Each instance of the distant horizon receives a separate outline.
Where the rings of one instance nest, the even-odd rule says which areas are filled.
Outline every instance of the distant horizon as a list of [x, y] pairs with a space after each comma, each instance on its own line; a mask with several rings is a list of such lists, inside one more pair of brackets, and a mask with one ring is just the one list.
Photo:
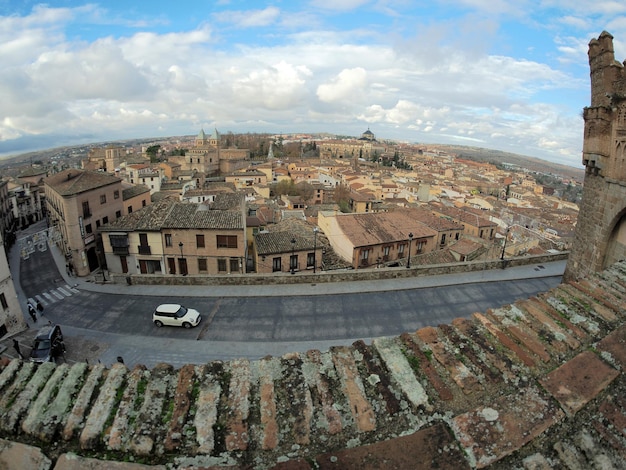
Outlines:
[[493, 2], [458, 0], [411, 2], [399, 0], [301, 0], [270, 2], [224, 0], [215, 2], [106, 2], [21, 0], [0, 2], [0, 88], [3, 100], [0, 110], [0, 155], [12, 156], [48, 148], [130, 139], [139, 136], [187, 135], [201, 128], [243, 132], [298, 133], [305, 129], [331, 128], [338, 135], [358, 135], [369, 127], [382, 139], [488, 148], [576, 167], [581, 163], [584, 126], [581, 110], [590, 103], [588, 43], [606, 30], [613, 35], [616, 62], [626, 59], [626, 3], [607, 0], [592, 2]]
[[[177, 137], [181, 137], [193, 139], [202, 128], [209, 136], [212, 131], [200, 127], [195, 133], [140, 137], [133, 137], [114, 139], [107, 139], [96, 141], [88, 141], [76, 143], [61, 144], [49, 147], [45, 147], [23, 151], [13, 154], [0, 154], [0, 162], [7, 160], [19, 158], [33, 153], [54, 151], [58, 149], [88, 146], [97, 146], [106, 143], [136, 141], [165, 140]], [[477, 145], [463, 144], [456, 144], [437, 142], [413, 142], [403, 139], [395, 139], [380, 137], [373, 131], [377, 141], [389, 141], [399, 144], [431, 146], [460, 147], [481, 149], [524, 158], [539, 160], [549, 165], [558, 165], [578, 170], [583, 171], [584, 167], [582, 163], [579, 167], [571, 165], [568, 161], [564, 163], [539, 157], [512, 152], [504, 150]], [[247, 134], [280, 135], [291, 135], [298, 134], [340, 136], [354, 138], [359, 138], [366, 129], [358, 134], [337, 134], [326, 131], [320, 131], [310, 132], [305, 131], [293, 132], [254, 132], [250, 131], [240, 132], [236, 132], [229, 130], [223, 132], [217, 129], [221, 136], [230, 132], [241, 135]]]

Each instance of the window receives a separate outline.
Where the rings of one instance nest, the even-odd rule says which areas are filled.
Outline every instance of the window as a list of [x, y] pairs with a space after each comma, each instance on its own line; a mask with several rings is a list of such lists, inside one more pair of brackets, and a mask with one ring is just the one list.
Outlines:
[[96, 228], [99, 228], [101, 224], [100, 220], [97, 220], [96, 223]]
[[400, 244], [398, 247], [398, 258], [403, 258], [404, 256], [404, 252], [405, 250], [406, 244]]
[[239, 272], [239, 259], [237, 258], [231, 258], [230, 261], [230, 271], [231, 273], [235, 273]]
[[441, 239], [441, 245], [444, 245], [446, 240], [446, 234], [442, 234]]
[[128, 248], [129, 242], [128, 235], [124, 234], [125, 235], [119, 235], [109, 234], [109, 240], [114, 254], [128, 254], [129, 252]]
[[362, 249], [360, 255], [360, 264], [363, 265], [367, 265], [368, 263], [369, 254], [370, 250], [368, 249]]
[[133, 211], [133, 210], [132, 206], [128, 206], [128, 214], [132, 213]]
[[4, 293], [0, 293], [0, 304], [1, 304], [3, 309], [5, 310], [8, 309], [8, 304]]
[[277, 258], [273, 258], [272, 269], [273, 272], [280, 272], [282, 268], [281, 267], [281, 258], [279, 257], [275, 257]]
[[121, 215], [121, 211], [117, 210], [115, 215], [116, 217], [116, 219], [121, 217], [122, 213]]
[[427, 242], [424, 240], [418, 240], [416, 246], [417, 244], [417, 253], [423, 253], [424, 246], [425, 246]]
[[218, 272], [227, 272], [227, 266], [226, 259], [219, 259], [217, 260]]
[[237, 248], [237, 236], [231, 235], [217, 235], [217, 248]]
[[142, 200], [142, 207], [145, 207], [146, 205], [146, 200]]
[[104, 224], [108, 224], [108, 216], [104, 216], [102, 220], [103, 225]]
[[196, 240], [197, 248], [204, 248], [205, 246], [205, 239], [203, 234], [197, 234], [196, 236]]
[[164, 235], [165, 239], [165, 243], [166, 247], [172, 247], [172, 235], [170, 234], [166, 234]]
[[88, 201], [85, 201], [83, 202], [82, 203], [83, 217], [86, 218], [91, 217], [91, 213]]
[[120, 195], [120, 194], [119, 190], [115, 190], [114, 193], [114, 199], [119, 199]]
[[151, 253], [151, 248], [148, 243], [148, 237], [146, 233], [140, 233], [139, 236], [140, 245], [138, 246], [138, 250], [139, 254], [150, 255]]
[[101, 196], [100, 194], [100, 204], [106, 204], [106, 194], [102, 194]]
[[91, 234], [93, 231], [92, 226], [91, 224], [87, 224], [85, 227], [85, 229], [86, 233]]
[[315, 253], [313, 252], [307, 254], [307, 267], [313, 267], [315, 263]]
[[390, 250], [390, 246], [385, 246], [383, 249], [383, 259], [384, 261], [388, 261], [389, 259]]
[[455, 240], [459, 240], [459, 237], [460, 235], [458, 231], [455, 235]]
[[207, 272], [207, 259], [205, 258], [198, 258], [198, 271], [201, 272]]

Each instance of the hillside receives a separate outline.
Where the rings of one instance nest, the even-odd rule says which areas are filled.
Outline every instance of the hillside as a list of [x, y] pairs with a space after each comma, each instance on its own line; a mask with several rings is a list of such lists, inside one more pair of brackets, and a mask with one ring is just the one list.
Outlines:
[[442, 144], [428, 145], [431, 149], [436, 148], [469, 160], [487, 162], [495, 164], [507, 163], [517, 165], [532, 171], [556, 174], [582, 182], [584, 178], [584, 169], [577, 168], [544, 160], [537, 158], [490, 149], [468, 146], [458, 146]]

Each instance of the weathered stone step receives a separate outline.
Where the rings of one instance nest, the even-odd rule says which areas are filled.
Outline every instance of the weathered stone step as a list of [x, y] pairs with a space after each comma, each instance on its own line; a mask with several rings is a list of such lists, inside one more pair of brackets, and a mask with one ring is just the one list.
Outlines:
[[[207, 366], [201, 366], [196, 369], [198, 380], [198, 392], [195, 405], [196, 409], [194, 419], [194, 423], [197, 444], [198, 444], [197, 452], [200, 454], [211, 454], [215, 448], [215, 442], [214, 427], [217, 423], [218, 409], [218, 405], [222, 389], [220, 381], [216, 374], [209, 370]], [[221, 362], [219, 365], [221, 370]]]
[[64, 440], [67, 441], [75, 437], [76, 432], [81, 429], [86, 418], [85, 415], [89, 407], [95, 390], [106, 372], [105, 366], [101, 364], [97, 364], [91, 368], [88, 376], [78, 394], [68, 417], [61, 435]]
[[159, 364], [148, 374], [143, 376], [148, 379], [144, 392], [138, 391], [138, 397], [144, 398], [135, 420], [135, 425], [129, 447], [136, 455], [145, 456], [155, 452], [162, 453], [162, 448], [155, 446], [157, 442], [161, 442], [164, 435], [164, 404], [168, 401], [174, 376], [172, 365]]
[[[419, 346], [415, 340], [414, 336], [407, 333], [403, 333], [400, 338], [404, 347], [408, 348], [411, 368], [415, 374], [422, 373], [434, 389], [440, 399], [444, 401], [449, 401], [453, 399], [453, 393], [438, 374], [430, 359]], [[399, 376], [397, 380], [401, 378]]]
[[139, 366], [134, 368], [127, 376], [123, 389], [120, 401], [117, 405], [117, 410], [109, 431], [108, 436], [104, 436], [104, 441], [110, 449], [128, 451], [129, 445], [131, 435], [129, 422], [131, 418], [134, 419], [136, 412], [135, 405], [137, 398], [137, 390], [140, 381], [145, 379], [145, 377], [148, 372], [144, 367]]
[[332, 367], [332, 360], [329, 353], [322, 353], [317, 350], [309, 350], [303, 359], [302, 370], [304, 379], [311, 391], [312, 403], [317, 422], [324, 424], [329, 435], [335, 435], [339, 433], [343, 430], [343, 419], [335, 404], [332, 391], [333, 387], [328, 372]]
[[302, 368], [303, 361], [299, 353], [285, 354], [281, 360], [280, 396], [287, 400], [290, 406], [284, 407], [278, 402], [277, 406], [284, 431], [283, 435], [298, 446], [305, 446], [311, 443], [312, 422], [314, 414], [311, 391], [307, 384]]
[[226, 430], [225, 443], [227, 451], [240, 450], [246, 450], [249, 442], [248, 423], [250, 404], [251, 373], [250, 368], [250, 362], [246, 359], [242, 359], [233, 361], [227, 365], [226, 373], [231, 377], [228, 385], [227, 407], [229, 414], [226, 418]]
[[365, 394], [364, 388], [351, 348], [347, 347], [333, 347], [331, 350], [333, 362], [339, 375], [343, 391], [348, 401], [354, 425], [359, 432], [372, 431], [376, 429], [376, 417], [373, 411], [371, 404]]
[[509, 308], [498, 309], [490, 310], [487, 316], [494, 324], [498, 324], [501, 329], [506, 332], [527, 350], [544, 362], [550, 361], [550, 356], [547, 351], [541, 340], [535, 332], [525, 326], [522, 321], [523, 317], [519, 310], [515, 311]]
[[126, 377], [127, 369], [125, 365], [116, 362], [111, 368], [101, 388], [97, 398], [94, 404], [90, 410], [84, 427], [79, 438], [80, 445], [82, 449], [92, 449], [96, 447], [105, 425], [117, 403], [118, 390], [120, 389]]
[[0, 421], [0, 425], [4, 431], [12, 433], [15, 432], [20, 420], [27, 412], [32, 402], [36, 399], [40, 392], [46, 385], [47, 381], [56, 369], [56, 365], [52, 363], [44, 363], [37, 366], [34, 373], [21, 391], [18, 393], [10, 407], [2, 417]]

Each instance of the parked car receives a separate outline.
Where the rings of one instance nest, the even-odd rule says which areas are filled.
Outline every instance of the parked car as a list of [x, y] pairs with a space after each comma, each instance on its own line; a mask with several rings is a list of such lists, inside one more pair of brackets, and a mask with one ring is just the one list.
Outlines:
[[30, 355], [30, 360], [34, 362], [52, 362], [65, 353], [65, 348], [62, 331], [59, 325], [49, 324], [38, 331], [35, 337], [32, 349]]
[[186, 328], [189, 328], [197, 326], [201, 320], [201, 316], [197, 310], [185, 307], [178, 304], [160, 304], [155, 310], [153, 314], [153, 322], [158, 328], [164, 325], [175, 326], [182, 326]]

